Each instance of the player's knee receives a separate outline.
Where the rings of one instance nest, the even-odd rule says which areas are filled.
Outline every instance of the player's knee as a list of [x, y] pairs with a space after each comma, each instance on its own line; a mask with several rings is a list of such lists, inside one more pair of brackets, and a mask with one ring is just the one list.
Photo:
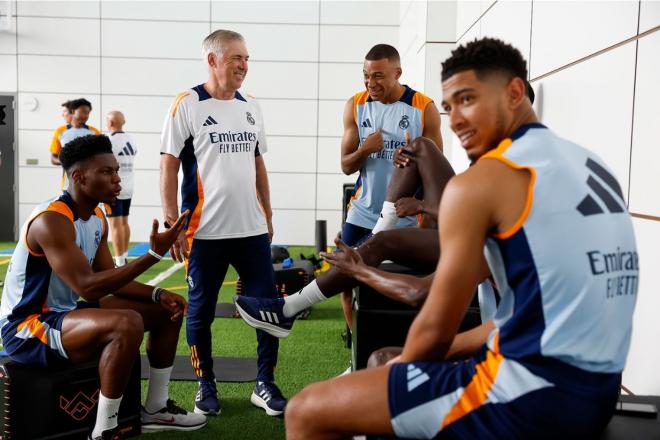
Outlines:
[[415, 156], [422, 155], [427, 152], [432, 151], [439, 151], [438, 147], [431, 139], [424, 137], [417, 137], [410, 145], [411, 149], [415, 155]]
[[144, 324], [141, 315], [135, 311], [131, 310], [122, 310], [113, 323], [113, 330], [117, 338], [128, 344], [135, 344], [139, 345], [142, 341], [144, 334]]
[[298, 431], [302, 429], [315, 421], [316, 417], [314, 413], [315, 400], [313, 396], [314, 392], [315, 384], [307, 386], [299, 393], [288, 401], [285, 413], [285, 424], [289, 427], [294, 428]]
[[374, 368], [382, 366], [386, 364], [388, 360], [390, 360], [393, 356], [390, 355], [390, 353], [382, 349], [380, 349], [373, 352], [369, 357], [367, 363], [367, 368]]

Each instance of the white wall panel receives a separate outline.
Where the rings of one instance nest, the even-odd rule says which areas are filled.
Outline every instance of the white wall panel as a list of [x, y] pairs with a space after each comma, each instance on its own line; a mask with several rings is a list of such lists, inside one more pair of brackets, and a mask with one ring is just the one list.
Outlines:
[[332, 210], [342, 210], [343, 191], [342, 189], [344, 183], [354, 183], [355, 179], [350, 176], [348, 176], [341, 174], [318, 174], [317, 203], [317, 209]]
[[319, 103], [319, 129], [318, 134], [321, 136], [343, 136], [343, 121], [342, 119], [345, 102], [339, 101], [325, 101], [321, 100]]
[[449, 57], [454, 46], [453, 44], [441, 43], [427, 43], [425, 46], [426, 68], [426, 74], [423, 92], [434, 100], [438, 109], [441, 109], [442, 96], [441, 81], [441, 63]]
[[470, 165], [470, 162], [464, 149], [463, 149], [459, 140], [452, 131], [451, 135], [451, 147], [449, 152], [447, 156], [455, 172], [458, 174], [468, 169]]
[[427, 25], [427, 1], [414, 1], [411, 5], [399, 26], [399, 39], [397, 47], [400, 53], [402, 59], [407, 57], [411, 54], [416, 53], [423, 45], [427, 39], [426, 31]]
[[267, 170], [272, 172], [311, 173], [315, 172], [316, 166], [316, 137], [272, 137], [268, 138], [268, 152], [263, 155]]
[[427, 62], [425, 49], [426, 43], [424, 43], [421, 47], [419, 52], [410, 52], [407, 56], [402, 59], [402, 68], [403, 72], [401, 77], [400, 82], [409, 86], [414, 89], [425, 93], [426, 62]]
[[20, 234], [20, 230], [24, 224], [28, 219], [31, 213], [38, 204], [34, 203], [35, 204], [27, 203], [19, 203], [19, 209], [18, 224], [17, 224]]
[[134, 191], [132, 199], [132, 206], [161, 206], [159, 183], [159, 170], [139, 170], [134, 173]]
[[168, 110], [174, 98], [130, 96], [104, 95], [102, 112], [103, 118], [110, 110], [118, 110], [123, 112], [130, 125], [132, 131], [160, 133]]
[[320, 63], [320, 80], [319, 99], [337, 99], [346, 100], [359, 91], [364, 90], [363, 73], [363, 63], [348, 64]]
[[[476, 39], [480, 38], [481, 34], [481, 22], [479, 22], [473, 26], [463, 34], [461, 38], [457, 41], [457, 45], [463, 45], [467, 43]], [[459, 5], [463, 3], [459, 2]]]
[[315, 215], [313, 210], [304, 211], [300, 210], [281, 210], [273, 209], [273, 225], [274, 231], [273, 244], [288, 245], [314, 245], [315, 221]]
[[315, 176], [312, 174], [300, 174], [290, 173], [286, 174], [272, 173], [269, 176], [271, 200], [271, 205], [273, 209], [314, 209], [315, 201]]
[[529, 62], [529, 57], [532, 5], [532, 1], [499, 1], [485, 14], [481, 21], [481, 36], [498, 38], [512, 45], [522, 53], [524, 59]]
[[8, 31], [0, 31], [0, 54], [16, 54], [16, 24], [17, 20], [16, 16], [11, 18], [12, 24], [12, 28]]
[[248, 74], [241, 88], [257, 98], [283, 98], [316, 99], [318, 91], [318, 63], [310, 63], [259, 62], [251, 62], [249, 66]]
[[[61, 114], [62, 109], [61, 104], [67, 100], [78, 98], [78, 96], [74, 96], [61, 94], [47, 94], [19, 93], [18, 102], [18, 117], [19, 129], [42, 129], [53, 130], [64, 123]], [[85, 94], [85, 98], [91, 102], [93, 109], [88, 123], [100, 129], [99, 95]], [[38, 106], [35, 111], [28, 111], [25, 104], [26, 100], [25, 98], [30, 99], [34, 98], [38, 101]]]
[[[457, 2], [456, 15], [456, 40], [460, 39], [477, 20], [481, 14], [481, 8], [480, 1], [476, 0], [463, 0]], [[477, 22], [477, 28], [479, 25]]]
[[259, 100], [264, 116], [266, 131], [267, 135], [304, 136], [316, 136], [317, 112], [317, 101], [281, 100]]
[[657, 108], [660, 97], [660, 85], [657, 80], [660, 76], [660, 32], [656, 32], [639, 40], [636, 83], [632, 151], [630, 194], [629, 206], [631, 211], [649, 215], [660, 216], [660, 202], [655, 191], [650, 189], [660, 187], [660, 176], [657, 165], [660, 161], [660, 140], [658, 136], [658, 127], [660, 127], [660, 113]]
[[636, 394], [647, 395], [660, 395], [660, 377], [657, 373], [657, 366], [660, 361], [660, 347], [657, 343], [657, 336], [660, 332], [660, 323], [657, 312], [660, 308], [660, 298], [657, 281], [654, 275], [660, 265], [660, 248], [656, 245], [660, 239], [660, 222], [637, 219], [632, 219], [634, 224], [640, 264], [640, 277], [637, 302], [633, 318], [633, 329], [631, 345], [626, 367], [623, 374], [622, 383]]
[[122, 19], [141, 19], [158, 20], [187, 21], [199, 21], [206, 22], [208, 28], [210, 6], [209, 1], [195, 1], [187, 0], [183, 3], [176, 1], [118, 1], [114, 0], [101, 2], [101, 14], [102, 18]]
[[641, 2], [639, 30], [640, 33], [644, 32], [655, 27], [660, 26], [660, 1], [656, 0], [642, 0]]
[[278, 1], [277, 2], [271, 1], [250, 1], [247, 8], [245, 1], [212, 1], [212, 21], [223, 22], [272, 23], [305, 23], [314, 24], [318, 23], [319, 17], [319, 5], [318, 1]]
[[168, 60], [146, 59], [116, 58], [102, 58], [102, 89], [105, 94], [165, 95], [172, 96], [206, 81], [208, 72], [202, 60], [197, 61], [191, 60]]
[[316, 213], [316, 220], [326, 220], [326, 242], [327, 246], [335, 246], [334, 240], [338, 233], [341, 232], [342, 222], [342, 210], [317, 210]]
[[99, 1], [86, 0], [88, 1], [18, 1], [16, 12], [21, 16], [61, 17], [66, 18], [76, 17], [95, 18], [99, 18]]
[[[441, 135], [443, 142], [443, 152], [446, 158], [451, 161], [452, 156], [454, 148], [453, 140], [452, 138], [453, 132], [450, 127], [449, 118], [446, 114], [441, 114]], [[462, 149], [459, 144], [459, 148], [462, 153], [465, 154]], [[441, 106], [437, 103], [439, 108]]]
[[129, 225], [131, 229], [131, 242], [148, 241], [152, 225], [153, 218], [158, 219], [159, 223], [159, 229], [163, 231], [163, 218], [162, 209], [159, 207], [144, 207], [131, 205], [129, 219]]
[[18, 196], [21, 203], [29, 203], [38, 204], [53, 197], [58, 196], [61, 192], [61, 168], [55, 167], [50, 167], [46, 168], [42, 167], [20, 166], [18, 173]]
[[16, 55], [0, 55], [0, 76], [0, 91], [5, 92], [15, 92], [17, 89], [17, 59]]
[[261, 61], [318, 61], [318, 27], [309, 25], [267, 24], [243, 24], [220, 22], [213, 22], [213, 29], [229, 29], [241, 33], [245, 39], [248, 51], [252, 60]]
[[630, 149], [635, 52], [635, 44], [631, 43], [552, 75], [540, 81], [543, 87], [543, 100], [542, 105], [543, 123], [559, 135], [593, 151], [600, 156], [612, 170], [620, 183], [625, 197], [628, 189], [628, 178]]
[[[53, 133], [49, 131], [41, 130], [18, 130], [17, 148], [19, 165], [27, 165], [26, 161], [29, 159], [38, 161], [33, 165], [47, 166], [51, 164], [50, 159], [51, 155], [49, 148]], [[59, 167], [53, 166], [53, 168], [61, 168]]]
[[321, 24], [357, 24], [380, 25], [399, 25], [399, 4], [395, 1], [371, 1], [367, 2], [355, 1], [327, 1], [321, 1]]
[[[532, 62], [531, 77], [533, 78], [636, 35], [638, 19], [638, 3], [622, 1], [599, 2], [579, 1], [558, 1], [546, 2], [534, 2], [531, 53]], [[558, 23], [562, 29], [558, 32]]]
[[[318, 153], [318, 171], [322, 173], [335, 173], [337, 174], [342, 173], [341, 166], [341, 137], [335, 137], [331, 138], [319, 138]], [[355, 181], [356, 177], [347, 177], [347, 179]]]
[[136, 169], [136, 173], [140, 173], [144, 170], [159, 170], [160, 162], [160, 134], [131, 133], [132, 121], [127, 120], [127, 124], [124, 126], [124, 130], [134, 138], [138, 152], [135, 157], [134, 168]]
[[[18, 75], [20, 79], [19, 87], [21, 91], [40, 92], [64, 92], [74, 94], [100, 94], [100, 73], [99, 58], [95, 57], [55, 56], [23, 55], [18, 55]], [[48, 81], [44, 80], [45, 72], [48, 77]]]
[[[209, 32], [208, 23], [170, 22], [136, 21], [126, 21], [104, 20], [102, 30], [102, 56], [127, 57], [174, 58], [202, 59], [202, 42]], [[98, 39], [95, 44], [98, 48]]]
[[[37, 18], [19, 17], [17, 25], [19, 30], [18, 47], [18, 52], [22, 54], [67, 55], [71, 54], [93, 56], [99, 56], [99, 29], [100, 25], [98, 19]], [[76, 31], [62, 31], [64, 29]]]
[[354, 26], [338, 26], [322, 25], [320, 28], [320, 60], [326, 62], [363, 62], [365, 56], [370, 49], [376, 44], [383, 43], [392, 45], [396, 47], [399, 41], [398, 26], [370, 26], [366, 27]]
[[427, 1], [427, 12], [428, 16], [425, 21], [426, 29], [426, 40], [438, 42], [452, 42], [456, 40], [457, 16], [458, 1]]

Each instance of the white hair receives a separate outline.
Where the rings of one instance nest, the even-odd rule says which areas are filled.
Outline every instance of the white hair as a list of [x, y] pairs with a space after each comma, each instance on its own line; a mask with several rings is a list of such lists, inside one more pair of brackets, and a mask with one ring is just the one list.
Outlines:
[[226, 44], [236, 40], [244, 42], [244, 39], [242, 35], [236, 32], [229, 30], [220, 29], [213, 32], [205, 38], [202, 45], [204, 60], [206, 63], [209, 53], [213, 53], [217, 56], [222, 56], [225, 49]]

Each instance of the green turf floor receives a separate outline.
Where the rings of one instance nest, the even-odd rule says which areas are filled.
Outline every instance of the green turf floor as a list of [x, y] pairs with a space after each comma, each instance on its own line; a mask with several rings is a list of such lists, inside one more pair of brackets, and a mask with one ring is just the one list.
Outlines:
[[[287, 398], [293, 395], [309, 383], [330, 378], [344, 371], [349, 364], [350, 352], [343, 345], [341, 334], [345, 327], [338, 296], [315, 307], [308, 320], [296, 322], [290, 337], [280, 341], [279, 360], [276, 372], [276, 381]], [[144, 435], [139, 438], [148, 439], [215, 439], [268, 440], [285, 439], [283, 419], [266, 416], [264, 411], [251, 405], [249, 399], [254, 383], [235, 384], [219, 382], [218, 387], [222, 405], [222, 415], [209, 419], [209, 426], [199, 431], [188, 433], [161, 433]], [[254, 331], [239, 319], [227, 318], [217, 318], [213, 325], [213, 354], [219, 356], [256, 357], [256, 339]], [[170, 396], [187, 409], [192, 408], [197, 388], [195, 382], [172, 381]], [[186, 296], [185, 270], [181, 269], [158, 285]], [[230, 269], [220, 293], [220, 302], [230, 302], [234, 294], [237, 276], [234, 270]], [[146, 282], [174, 264], [171, 260], [163, 260], [139, 277], [139, 281]], [[176, 354], [190, 355], [185, 339], [185, 331], [181, 331]], [[0, 256], [0, 280], [4, 280], [9, 256]], [[297, 256], [301, 251], [308, 255], [312, 253], [312, 248], [298, 248], [290, 247], [291, 256]], [[0, 250], [13, 247], [14, 243], [0, 242]], [[142, 382], [144, 396], [146, 392], [146, 381]]]

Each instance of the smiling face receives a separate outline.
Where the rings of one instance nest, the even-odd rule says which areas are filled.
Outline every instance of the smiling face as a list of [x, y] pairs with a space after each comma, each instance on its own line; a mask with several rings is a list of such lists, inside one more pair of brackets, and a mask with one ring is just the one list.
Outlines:
[[402, 72], [401, 68], [398, 63], [394, 63], [386, 58], [378, 60], [365, 60], [363, 68], [363, 77], [365, 86], [372, 100], [383, 102], [392, 102], [399, 98], [396, 96], [397, 88], [399, 84], [398, 80]]
[[445, 80], [442, 84], [443, 96], [442, 107], [449, 115], [451, 129], [458, 137], [469, 158], [473, 162], [490, 150], [497, 147], [500, 141], [509, 135], [508, 129], [512, 124], [514, 117], [514, 108], [510, 104], [510, 98], [509, 88], [512, 81], [523, 81], [515, 78], [507, 82], [506, 75], [495, 73], [485, 75], [482, 79], [478, 78], [474, 70], [466, 70], [455, 74]]
[[215, 78], [220, 87], [226, 90], [231, 90], [235, 91], [240, 89], [248, 70], [248, 63], [249, 55], [244, 42], [240, 40], [231, 40], [224, 45], [224, 49], [221, 57], [211, 52], [208, 56], [208, 62], [211, 73]]

